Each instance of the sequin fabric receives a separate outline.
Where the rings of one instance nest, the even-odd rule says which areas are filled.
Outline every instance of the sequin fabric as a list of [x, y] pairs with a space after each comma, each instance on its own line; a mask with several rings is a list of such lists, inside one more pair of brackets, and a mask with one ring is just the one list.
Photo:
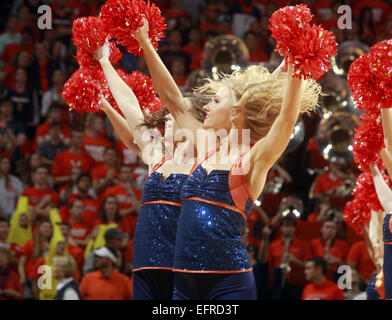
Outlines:
[[[183, 185], [181, 193], [182, 205], [180, 218], [178, 224], [174, 262], [174, 270], [189, 272], [196, 271], [201, 272], [205, 271], [230, 272], [239, 272], [251, 269], [245, 246], [242, 242], [242, 231], [244, 227], [245, 220], [241, 214], [232, 210], [208, 203], [194, 200], [184, 200], [185, 198], [196, 197], [218, 202], [224, 205], [235, 206], [229, 190], [229, 170], [214, 170], [207, 175], [206, 171], [200, 164]], [[247, 216], [253, 205], [249, 197], [245, 209], [245, 215]]]
[[[132, 261], [134, 270], [144, 268], [172, 268], [173, 264], [174, 248], [176, 237], [177, 225], [181, 209], [181, 207], [173, 205], [157, 203], [147, 203], [140, 208], [139, 216], [136, 226], [133, 247], [133, 256]], [[162, 181], [162, 174], [155, 171], [148, 177], [144, 185], [141, 204], [152, 201], [157, 201], [162, 200], [181, 203], [180, 198], [181, 187], [188, 176], [184, 174], [172, 174], [164, 181]]]

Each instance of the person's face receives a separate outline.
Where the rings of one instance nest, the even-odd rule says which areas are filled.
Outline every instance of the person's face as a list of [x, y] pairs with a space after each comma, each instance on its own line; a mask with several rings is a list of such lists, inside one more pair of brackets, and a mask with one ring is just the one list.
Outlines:
[[192, 29], [189, 34], [189, 40], [194, 43], [199, 43], [201, 40], [201, 34], [199, 30], [197, 29]]
[[93, 120], [91, 125], [91, 129], [99, 133], [100, 133], [104, 132], [105, 128], [104, 120], [100, 117], [98, 117]]
[[23, 21], [27, 22], [25, 21], [30, 21], [31, 19], [31, 14], [28, 7], [26, 6], [22, 6], [20, 10], [18, 16], [19, 20]]
[[12, 102], [9, 102], [8, 101], [4, 102], [1, 106], [1, 111], [2, 115], [7, 116], [8, 116], [12, 115], [13, 111], [13, 106]]
[[57, 70], [53, 73], [52, 80], [54, 85], [61, 86], [64, 84], [64, 80], [65, 80], [63, 72], [61, 70]]
[[70, 174], [70, 178], [72, 182], [76, 182], [77, 179], [82, 172], [81, 168], [77, 166], [75, 166], [71, 168]]
[[318, 274], [318, 273], [313, 261], [310, 261], [305, 263], [305, 267], [304, 271], [306, 280], [311, 282]]
[[8, 174], [10, 170], [10, 162], [8, 158], [3, 158], [0, 163], [0, 171], [4, 174]]
[[41, 224], [39, 228], [39, 232], [42, 237], [47, 239], [51, 237], [53, 229], [51, 223], [47, 222], [45, 222]]
[[112, 239], [108, 239], [107, 246], [115, 250], [117, 250], [121, 248], [122, 243], [122, 239], [114, 238], [110, 238]]
[[61, 137], [61, 128], [60, 126], [57, 126], [53, 127], [49, 129], [49, 133], [52, 138], [56, 140], [59, 140]]
[[53, 275], [55, 279], [60, 279], [64, 278], [64, 275], [62, 271], [61, 270], [60, 266], [59, 266], [56, 264], [54, 264], [53, 269]]
[[61, 118], [62, 112], [60, 108], [53, 108], [55, 109], [51, 109], [49, 114], [48, 115], [48, 121], [51, 122], [60, 122], [61, 120]]
[[246, 38], [245, 39], [245, 43], [248, 48], [251, 49], [255, 48], [257, 43], [257, 39], [255, 35], [251, 34], [248, 34]]
[[48, 184], [48, 180], [49, 176], [48, 170], [44, 168], [38, 168], [40, 169], [36, 170], [34, 179], [36, 184]]
[[104, 208], [107, 215], [109, 219], [114, 219], [116, 213], [118, 208], [118, 202], [116, 198], [114, 197], [108, 197], [105, 202], [105, 206]]
[[119, 174], [120, 175], [120, 179], [121, 181], [126, 183], [131, 181], [132, 179], [132, 169], [129, 167], [122, 167]]
[[14, 17], [10, 17], [12, 18], [8, 19], [7, 23], [6, 28], [9, 32], [16, 32], [17, 26], [17, 19]]
[[9, 263], [9, 258], [7, 254], [2, 252], [0, 252], [0, 268], [6, 268]]
[[35, 54], [38, 60], [43, 60], [47, 59], [48, 53], [46, 48], [45, 45], [41, 44], [37, 44], [35, 48]]
[[96, 268], [98, 269], [102, 269], [106, 267], [110, 264], [110, 262], [108, 258], [100, 257], [96, 255], [95, 254], [94, 263]]
[[283, 237], [292, 238], [294, 236], [296, 229], [295, 225], [291, 223], [285, 222], [281, 225], [280, 230]]
[[84, 206], [84, 205], [82, 201], [77, 200], [75, 201], [74, 201], [72, 206], [70, 210], [71, 217], [76, 220], [81, 220], [83, 216]]
[[228, 131], [230, 130], [232, 123], [231, 119], [233, 106], [230, 94], [230, 90], [228, 87], [224, 87], [219, 89], [214, 98], [206, 105], [203, 108], [206, 113], [206, 116], [203, 125], [203, 129], [213, 129], [215, 130], [224, 129]]
[[17, 66], [23, 68], [27, 68], [30, 64], [31, 61], [30, 56], [26, 51], [22, 51], [19, 55], [18, 57]]
[[177, 59], [173, 61], [172, 66], [172, 73], [175, 75], [184, 75], [185, 71], [185, 64], [183, 60], [181, 59]]
[[61, 225], [59, 226], [61, 233], [65, 239], [67, 239], [70, 233], [70, 228], [66, 225]]
[[328, 240], [326, 239], [331, 240], [335, 238], [337, 233], [337, 226], [335, 222], [331, 221], [328, 221], [324, 223], [321, 229], [321, 232], [323, 239]]
[[15, 75], [15, 82], [19, 84], [26, 84], [27, 82], [27, 75], [24, 69], [19, 68], [19, 69], [16, 70]]
[[70, 143], [71, 145], [76, 148], [82, 148], [83, 146], [84, 141], [84, 137], [82, 132], [74, 132], [71, 134]]
[[172, 31], [174, 32], [171, 32], [169, 37], [169, 41], [171, 44], [180, 45], [182, 42], [182, 35], [181, 33], [177, 31]]
[[115, 151], [116, 150], [109, 149], [105, 152], [104, 157], [104, 163], [108, 165], [114, 165], [116, 163], [117, 159], [117, 155]]
[[19, 216], [19, 225], [23, 228], [27, 228], [29, 224], [28, 214], [24, 213]]
[[9, 230], [9, 226], [7, 222], [3, 221], [4, 222], [0, 222], [0, 239], [4, 239], [3, 240], [8, 238]]
[[61, 256], [64, 255], [66, 246], [65, 247], [65, 242], [63, 241], [60, 242], [59, 241], [56, 247], [56, 254]]
[[38, 166], [41, 165], [41, 159], [38, 153], [35, 153], [31, 155], [30, 160], [30, 166], [33, 168]]
[[78, 189], [83, 192], [88, 192], [88, 190], [89, 190], [91, 186], [90, 179], [87, 177], [82, 177], [79, 182], [78, 185]]

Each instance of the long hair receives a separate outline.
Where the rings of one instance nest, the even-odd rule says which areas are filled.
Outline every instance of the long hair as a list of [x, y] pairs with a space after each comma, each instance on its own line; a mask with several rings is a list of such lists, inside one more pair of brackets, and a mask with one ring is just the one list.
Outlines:
[[[280, 72], [275, 78], [264, 66], [250, 66], [244, 71], [237, 71], [230, 75], [224, 75], [221, 81], [217, 81], [209, 78], [204, 85], [196, 89], [198, 93], [206, 96], [213, 97], [220, 88], [227, 87], [230, 89], [231, 97], [233, 104], [233, 108], [242, 109], [245, 115], [246, 121], [246, 125], [250, 130], [250, 137], [252, 144], [266, 136], [276, 118], [280, 113], [288, 77], [287, 72]], [[314, 110], [317, 104], [318, 98], [321, 93], [321, 86], [317, 84], [314, 80], [307, 80], [303, 82], [300, 104], [300, 113], [308, 113]]]
[[[38, 229], [34, 237], [33, 257], [34, 261], [35, 260], [42, 256], [44, 252], [43, 248], [41, 246], [41, 235], [39, 231]], [[40, 227], [43, 223], [49, 223], [52, 225], [49, 219], [42, 219], [39, 224]], [[48, 240], [49, 243], [53, 235], [53, 225], [52, 227], [52, 234]]]
[[[185, 93], [183, 97], [190, 101], [191, 109], [195, 117], [198, 121], [203, 122], [205, 117], [205, 112], [203, 108], [209, 101], [208, 97], [195, 93]], [[155, 112], [154, 112], [147, 116], [141, 126], [145, 126], [150, 129], [155, 128], [162, 130], [164, 130], [165, 126], [165, 118], [169, 113], [168, 109], [165, 107], [160, 110]]]

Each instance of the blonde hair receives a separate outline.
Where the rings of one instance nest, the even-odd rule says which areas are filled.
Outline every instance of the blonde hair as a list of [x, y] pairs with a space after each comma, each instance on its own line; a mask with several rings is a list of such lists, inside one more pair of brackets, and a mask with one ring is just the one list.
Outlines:
[[63, 256], [57, 256], [53, 257], [53, 265], [55, 265], [64, 273], [64, 277], [67, 278], [74, 277], [74, 276], [76, 269], [76, 263], [74, 259], [71, 255], [67, 255]]
[[[247, 127], [250, 129], [250, 134], [251, 142], [254, 143], [262, 138], [266, 136], [274, 121], [280, 112], [284, 97], [288, 74], [282, 71], [274, 77], [264, 66], [250, 66], [244, 71], [237, 71], [230, 75], [224, 75], [220, 81], [210, 79], [202, 86], [196, 89], [198, 93], [209, 96], [214, 96], [218, 90], [224, 87], [229, 87], [231, 94], [231, 98], [234, 108], [242, 109], [245, 115]], [[305, 80], [302, 86], [302, 91], [300, 103], [300, 113], [308, 113], [316, 108], [318, 98], [321, 93], [321, 86], [317, 84], [314, 80]]]

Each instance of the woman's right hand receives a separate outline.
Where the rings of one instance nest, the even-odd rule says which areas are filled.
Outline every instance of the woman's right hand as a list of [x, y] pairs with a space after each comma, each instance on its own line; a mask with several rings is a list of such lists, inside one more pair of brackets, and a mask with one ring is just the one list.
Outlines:
[[140, 44], [144, 43], [149, 40], [149, 24], [146, 18], [144, 16], [143, 19], [143, 26], [133, 33], [132, 35], [139, 43]]
[[94, 54], [95, 59], [100, 62], [101, 61], [105, 60], [109, 60], [110, 54], [111, 54], [110, 49], [108, 43], [109, 42], [105, 42], [105, 44], [97, 50]]

